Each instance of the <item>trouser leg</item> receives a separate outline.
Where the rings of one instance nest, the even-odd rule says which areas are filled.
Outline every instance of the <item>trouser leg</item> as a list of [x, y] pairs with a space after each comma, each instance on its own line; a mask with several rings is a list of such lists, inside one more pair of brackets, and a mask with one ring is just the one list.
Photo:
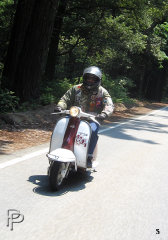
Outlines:
[[97, 133], [98, 135], [99, 126], [98, 124], [94, 122], [90, 122], [91, 130], [92, 128], [92, 133], [90, 141], [90, 145], [89, 147], [88, 154], [89, 156], [93, 156], [94, 151], [98, 140], [98, 136]]

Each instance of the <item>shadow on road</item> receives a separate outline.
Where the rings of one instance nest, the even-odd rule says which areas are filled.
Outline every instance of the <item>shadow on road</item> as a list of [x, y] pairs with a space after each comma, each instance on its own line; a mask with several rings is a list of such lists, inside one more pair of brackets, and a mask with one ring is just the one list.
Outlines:
[[[119, 125], [120, 124], [119, 122], [118, 127], [115, 127], [115, 125], [113, 125], [111, 130], [108, 130], [101, 133], [100, 131], [99, 135], [103, 135], [107, 136], [111, 138], [115, 138], [119, 139], [137, 141], [142, 142], [150, 144], [160, 144], [158, 143], [152, 139], [143, 139], [143, 132], [145, 135], [145, 132], [164, 133], [168, 133], [164, 128], [168, 127], [166, 126], [168, 125], [157, 123], [159, 122], [155, 122], [148, 120], [136, 119], [131, 121], [127, 121], [123, 124]], [[127, 130], [139, 131], [139, 138], [133, 136], [130, 131]], [[108, 124], [107, 127], [108, 128], [109, 128]]]
[[86, 172], [82, 173], [80, 172], [76, 172], [74, 173], [70, 173], [69, 177], [66, 179], [62, 187], [62, 189], [56, 192], [53, 192], [51, 189], [50, 191], [48, 175], [38, 175], [30, 176], [28, 180], [30, 182], [34, 184], [35, 185], [37, 185], [33, 190], [34, 193], [46, 196], [57, 197], [65, 194], [69, 192], [79, 191], [85, 189], [86, 186], [85, 185], [93, 180], [93, 176], [91, 176], [91, 172]]

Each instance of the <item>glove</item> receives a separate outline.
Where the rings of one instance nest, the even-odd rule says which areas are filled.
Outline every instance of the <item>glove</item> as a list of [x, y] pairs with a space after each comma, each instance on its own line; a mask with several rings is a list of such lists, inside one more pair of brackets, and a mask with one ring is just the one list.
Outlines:
[[100, 113], [102, 114], [98, 114], [96, 117], [96, 121], [97, 120], [101, 122], [106, 119], [107, 115], [104, 113]]
[[54, 111], [55, 112], [61, 112], [62, 111], [61, 107], [57, 106], [55, 106]]

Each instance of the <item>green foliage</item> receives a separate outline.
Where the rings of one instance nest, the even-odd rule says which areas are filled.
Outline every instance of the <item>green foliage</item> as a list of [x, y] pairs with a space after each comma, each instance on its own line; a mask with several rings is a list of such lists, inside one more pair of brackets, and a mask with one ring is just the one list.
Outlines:
[[4, 112], [15, 111], [18, 106], [19, 100], [14, 94], [15, 93], [6, 89], [2, 90], [1, 88], [0, 93], [0, 112], [2, 113]]
[[[81, 76], [84, 67], [91, 65], [96, 65], [100, 67], [106, 75], [110, 76], [110, 82], [106, 83], [108, 89], [114, 89], [110, 91], [116, 101], [126, 101], [129, 94], [128, 89], [126, 85], [121, 84], [120, 79], [121, 74], [126, 80], [131, 79], [134, 84], [129, 90], [134, 96], [148, 97], [147, 88], [151, 88], [150, 83], [154, 91], [156, 82], [155, 78], [160, 80], [160, 69], [166, 69], [165, 63], [168, 59], [167, 25], [164, 19], [168, 19], [168, 0], [164, 1], [150, 0], [152, 1], [140, 0], [104, 1], [98, 1], [94, 4], [90, 1], [71, 1], [67, 8], [67, 13], [64, 18], [63, 28], [60, 36], [59, 49], [60, 56], [59, 61], [59, 65], [56, 66], [58, 79], [67, 77], [73, 84], [73, 79]], [[153, 92], [153, 96], [157, 95]]]
[[53, 89], [56, 94], [57, 92], [57, 96], [56, 99], [59, 100], [59, 98], [63, 96], [63, 95], [67, 90], [73, 86], [72, 82], [71, 84], [70, 81], [66, 78], [65, 77], [63, 81], [59, 81], [55, 84], [55, 88]]
[[0, 3], [0, 54], [0, 63], [2, 64], [3, 59], [6, 54], [7, 48], [9, 42], [11, 27], [13, 22], [13, 18], [15, 10], [14, 1], [12, 0], [1, 0]]
[[[63, 22], [59, 40], [57, 56], [57, 62], [54, 81], [46, 80], [41, 84], [41, 95], [39, 103], [31, 103], [34, 107], [40, 104], [44, 105], [57, 102], [62, 95], [74, 84], [81, 82], [81, 76], [84, 68], [90, 65], [96, 65], [100, 67], [107, 77], [103, 76], [103, 86], [108, 89], [115, 102], [124, 102], [129, 101], [129, 94], [144, 97], [150, 97], [148, 91], [152, 92], [153, 96], [159, 93], [156, 86], [161, 86], [163, 81], [167, 87], [168, 81], [168, 19], [168, 0], [123, 0], [115, 1], [107, 0], [103, 1], [99, 0], [93, 1], [87, 0], [67, 1], [67, 6], [66, 11], [63, 17]], [[13, 0], [1, 0], [0, 5], [0, 32], [2, 37], [0, 37], [0, 50], [3, 54], [0, 58], [0, 73], [2, 70], [9, 40], [10, 32], [15, 8], [13, 4]], [[27, 108], [29, 104], [25, 103], [23, 108]]]
[[0, 62], [0, 84], [1, 86], [2, 73], [2, 69], [3, 71], [4, 64]]
[[104, 74], [102, 81], [102, 86], [109, 90], [108, 91], [112, 97], [113, 101], [117, 103], [126, 103], [131, 102], [131, 100], [129, 96], [129, 89], [133, 87], [134, 85], [131, 79], [125, 78], [126, 77], [122, 77], [115, 79], [111, 79], [108, 75], [107, 78]]
[[43, 86], [40, 88], [42, 88], [42, 92], [40, 98], [40, 104], [45, 105], [46, 105], [57, 102], [64, 94], [72, 85], [66, 77], [64, 80], [65, 81], [49, 82], [47, 86], [44, 87], [44, 83]]
[[47, 105], [53, 103], [55, 101], [55, 97], [54, 97], [52, 88], [47, 87], [43, 90], [44, 92], [40, 97], [40, 103], [43, 105]]
[[24, 112], [30, 110], [34, 110], [41, 106], [41, 103], [40, 105], [39, 100], [33, 100], [31, 101], [25, 102], [20, 104], [17, 109], [17, 111], [20, 111]]

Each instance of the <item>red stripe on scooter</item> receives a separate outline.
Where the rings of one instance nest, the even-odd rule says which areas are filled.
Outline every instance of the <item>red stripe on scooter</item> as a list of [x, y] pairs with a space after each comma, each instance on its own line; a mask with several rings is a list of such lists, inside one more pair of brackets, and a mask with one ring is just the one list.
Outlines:
[[64, 137], [62, 147], [63, 148], [73, 151], [74, 149], [74, 144], [76, 136], [80, 122], [80, 119], [78, 118], [73, 117], [71, 118], [70, 118], [66, 131]]

